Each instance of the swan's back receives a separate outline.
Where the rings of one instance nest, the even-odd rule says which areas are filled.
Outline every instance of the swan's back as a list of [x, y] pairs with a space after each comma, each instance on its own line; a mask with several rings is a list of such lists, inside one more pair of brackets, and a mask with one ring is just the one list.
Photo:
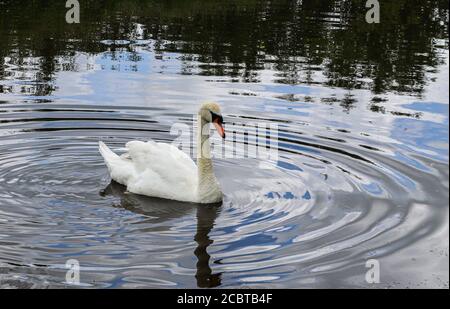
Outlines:
[[119, 156], [112, 152], [104, 143], [100, 142], [100, 151], [108, 167], [112, 179], [126, 186], [130, 192], [163, 198], [189, 202], [197, 202], [197, 167], [190, 157], [173, 145], [153, 142], [154, 141], [145, 142], [134, 141], [127, 143], [126, 147], [128, 151], [125, 155]]

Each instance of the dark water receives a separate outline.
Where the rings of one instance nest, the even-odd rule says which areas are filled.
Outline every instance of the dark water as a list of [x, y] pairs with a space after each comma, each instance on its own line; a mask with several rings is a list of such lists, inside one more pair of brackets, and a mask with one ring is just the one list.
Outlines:
[[[64, 1], [4, 1], [0, 2], [0, 284], [4, 287], [65, 287], [66, 260], [77, 259], [81, 265], [81, 284], [87, 287], [376, 287], [448, 287], [448, 118], [448, 1], [381, 1], [381, 24], [366, 24], [364, 1], [81, 1], [81, 24], [66, 25]], [[216, 173], [227, 197], [221, 206], [198, 206], [132, 195], [110, 180], [97, 146], [99, 139], [118, 149], [131, 140], [173, 141], [170, 129], [174, 123], [192, 124], [192, 116], [205, 99], [221, 103], [227, 123], [234, 123], [237, 150], [245, 149], [249, 137], [242, 128], [260, 121], [278, 126], [278, 161], [255, 158], [215, 158]], [[369, 285], [365, 280], [366, 260], [377, 259], [381, 267], [381, 284]]]

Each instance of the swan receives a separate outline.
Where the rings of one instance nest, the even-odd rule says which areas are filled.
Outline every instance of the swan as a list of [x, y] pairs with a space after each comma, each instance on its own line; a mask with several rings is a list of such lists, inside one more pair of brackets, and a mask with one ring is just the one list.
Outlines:
[[131, 141], [126, 144], [126, 153], [120, 156], [115, 153], [100, 140], [99, 145], [99, 150], [106, 164], [110, 175], [113, 180], [127, 187], [127, 191], [137, 194], [185, 202], [207, 204], [218, 203], [222, 201], [223, 195], [217, 180], [214, 174], [209, 137], [210, 131], [210, 122], [214, 125], [220, 136], [225, 140], [225, 133], [220, 106], [213, 102], [207, 102], [200, 107], [197, 117], [197, 164], [185, 153], [173, 145], [151, 141], [146, 142], [136, 141]]

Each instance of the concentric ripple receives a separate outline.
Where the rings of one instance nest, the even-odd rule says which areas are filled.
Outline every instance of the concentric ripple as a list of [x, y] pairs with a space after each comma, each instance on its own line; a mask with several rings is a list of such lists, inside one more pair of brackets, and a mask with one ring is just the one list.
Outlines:
[[[226, 195], [223, 205], [201, 206], [156, 199], [126, 193], [122, 186], [111, 182], [97, 147], [98, 140], [104, 140], [113, 148], [120, 148], [131, 139], [171, 142], [175, 137], [170, 134], [171, 123], [192, 123], [192, 116], [165, 109], [137, 107], [78, 106], [52, 103], [34, 104], [4, 104], [5, 113], [0, 114], [0, 280], [4, 286], [27, 287], [65, 286], [66, 260], [76, 259], [80, 262], [82, 285], [88, 287], [293, 287], [365, 286], [366, 260], [379, 259], [384, 267], [391, 269], [386, 285], [408, 285], [407, 275], [414, 271], [414, 263], [404, 264], [410, 257], [421, 259], [432, 253], [436, 238], [444, 232], [448, 216], [448, 165], [430, 155], [422, 155], [398, 141], [303, 121], [271, 119], [239, 113], [227, 114], [226, 122], [234, 125], [237, 150], [244, 150], [251, 139], [243, 128], [252, 122], [277, 123], [278, 157], [275, 161], [256, 158], [215, 158], [216, 173]], [[425, 238], [428, 246], [419, 245]]]
[[[448, 287], [448, 188], [449, 126], [448, 97], [448, 8], [443, 1], [382, 1], [387, 13], [381, 25], [366, 25], [364, 1], [108, 1], [82, 1], [80, 24], [64, 23], [67, 9], [57, 1], [1, 1], [0, 6], [0, 229], [0, 287], [73, 287], [66, 282], [66, 262], [77, 259], [81, 267], [81, 287], [97, 288], [177, 287], [325, 288]], [[225, 116], [227, 141], [214, 140], [214, 169], [226, 196], [222, 205], [200, 206], [133, 195], [111, 180], [97, 148], [100, 139], [119, 152], [129, 140], [154, 140], [181, 145], [188, 154], [195, 157], [195, 115], [202, 101], [219, 101]], [[380, 263], [381, 284], [370, 284], [365, 277], [373, 258]]]

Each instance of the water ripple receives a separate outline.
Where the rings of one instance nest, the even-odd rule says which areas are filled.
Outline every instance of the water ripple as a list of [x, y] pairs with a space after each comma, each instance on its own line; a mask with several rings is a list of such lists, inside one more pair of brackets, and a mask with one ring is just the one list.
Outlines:
[[[443, 220], [437, 207], [447, 197], [445, 191], [430, 184], [442, 183], [444, 175], [439, 162], [416, 154], [404, 154], [400, 157], [390, 143], [382, 147], [362, 145], [360, 136], [334, 128], [315, 127], [307, 123], [284, 122], [279, 134], [279, 160], [261, 163], [258, 158], [216, 159], [216, 171], [227, 197], [221, 207], [205, 207], [155, 199], [126, 193], [122, 186], [110, 182], [97, 148], [97, 141], [114, 134], [114, 138], [107, 141], [114, 147], [121, 148], [131, 134], [138, 139], [153, 139], [167, 142], [171, 141], [169, 122], [193, 123], [188, 116], [160, 110], [155, 116], [136, 114], [134, 109], [87, 106], [79, 107], [51, 104], [29, 105], [7, 105], [9, 111], [0, 118], [0, 132], [16, 132], [11, 134], [3, 134], [0, 146], [0, 189], [1, 195], [0, 230], [8, 232], [0, 233], [0, 281], [17, 286], [44, 277], [47, 286], [63, 286], [66, 259], [73, 258], [80, 260], [85, 287], [136, 287], [140, 286], [171, 287], [192, 286], [192, 278], [200, 287], [233, 286], [239, 282], [247, 284], [278, 283], [286, 280], [303, 282], [314, 275], [329, 275], [363, 263], [368, 258], [381, 258], [390, 252], [406, 248], [412, 242], [437, 232], [430, 226]], [[237, 152], [242, 151], [256, 138], [246, 131], [251, 122], [268, 120], [234, 114], [226, 117], [234, 124]], [[23, 274], [23, 278], [12, 278], [2, 268]]]

